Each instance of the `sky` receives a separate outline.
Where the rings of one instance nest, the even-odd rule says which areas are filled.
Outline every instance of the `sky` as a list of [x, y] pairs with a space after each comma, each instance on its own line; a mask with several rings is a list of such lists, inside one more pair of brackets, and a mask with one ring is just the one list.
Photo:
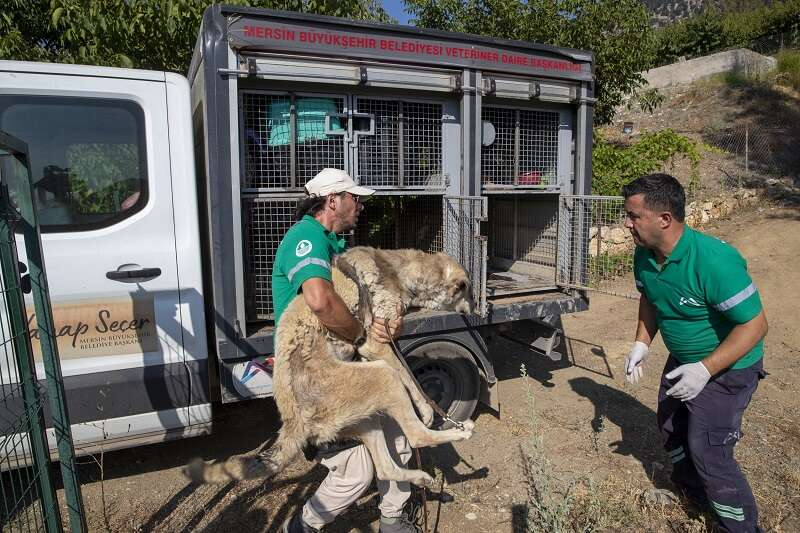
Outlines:
[[382, 0], [382, 3], [385, 10], [401, 24], [408, 24], [409, 15], [404, 10], [404, 5], [402, 0]]

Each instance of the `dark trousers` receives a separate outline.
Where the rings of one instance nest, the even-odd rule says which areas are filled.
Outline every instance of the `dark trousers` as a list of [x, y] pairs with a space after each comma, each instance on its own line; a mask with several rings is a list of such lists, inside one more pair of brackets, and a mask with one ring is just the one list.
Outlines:
[[677, 380], [667, 380], [664, 376], [680, 364], [670, 356], [663, 371], [659, 392], [657, 417], [665, 448], [673, 465], [672, 479], [696, 504], [709, 506], [716, 514], [724, 532], [749, 532], [760, 531], [756, 503], [749, 485], [734, 457], [734, 446], [742, 436], [741, 429], [742, 416], [764, 374], [761, 360], [747, 369], [729, 369], [713, 377], [696, 398], [686, 402], [667, 396], [666, 392]]

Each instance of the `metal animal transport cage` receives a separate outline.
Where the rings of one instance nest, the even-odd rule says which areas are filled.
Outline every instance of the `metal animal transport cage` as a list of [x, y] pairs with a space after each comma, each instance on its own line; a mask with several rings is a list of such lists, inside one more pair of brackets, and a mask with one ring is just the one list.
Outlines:
[[[358, 226], [346, 236], [351, 246], [362, 245], [385, 249], [417, 248], [429, 252], [446, 252], [460, 262], [470, 272], [476, 303], [483, 306], [482, 297], [486, 276], [485, 251], [486, 240], [480, 234], [480, 222], [486, 218], [487, 203], [485, 198], [446, 197], [438, 195], [405, 196], [381, 196], [368, 200], [369, 205], [360, 217]], [[246, 268], [247, 290], [247, 316], [250, 321], [272, 320], [274, 312], [271, 293], [271, 273], [278, 244], [293, 223], [297, 197], [279, 197], [275, 198], [251, 198], [244, 200], [244, 235], [248, 250]]]
[[482, 167], [484, 187], [538, 188], [557, 185], [558, 179], [560, 117], [559, 112], [496, 106], [483, 106], [483, 130]]
[[629, 231], [625, 227], [626, 214], [623, 197], [590, 195], [584, 196], [565, 195], [560, 198], [558, 230], [563, 237], [559, 239], [557, 281], [560, 286], [597, 291], [637, 299], [632, 275], [634, 243]]

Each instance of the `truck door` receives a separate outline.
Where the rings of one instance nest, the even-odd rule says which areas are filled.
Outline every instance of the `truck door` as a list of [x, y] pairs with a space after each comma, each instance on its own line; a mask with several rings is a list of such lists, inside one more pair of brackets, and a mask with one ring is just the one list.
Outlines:
[[[98, 441], [109, 443], [152, 437], [188, 425], [189, 384], [184, 365], [178, 286], [165, 83], [162, 73], [134, 73], [143, 79], [80, 76], [39, 72], [9, 72], [14, 63], [0, 64], [0, 129], [25, 141], [29, 147], [33, 185], [61, 361], [76, 448]], [[25, 249], [18, 238], [19, 255], [24, 270], [26, 261]], [[35, 318], [29, 305], [29, 322], [35, 337]]]

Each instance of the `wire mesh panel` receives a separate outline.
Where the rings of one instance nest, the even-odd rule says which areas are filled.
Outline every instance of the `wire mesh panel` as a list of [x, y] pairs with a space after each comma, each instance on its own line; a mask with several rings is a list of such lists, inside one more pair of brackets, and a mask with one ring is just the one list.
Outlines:
[[360, 215], [358, 225], [353, 234], [352, 244], [368, 246], [384, 249], [416, 248], [429, 252], [443, 251], [443, 208], [442, 197], [438, 195], [418, 196], [381, 196], [371, 198], [365, 205], [365, 209]]
[[399, 127], [399, 113], [400, 105], [397, 101], [377, 99], [363, 99], [359, 98], [357, 104], [357, 112], [374, 116], [375, 129], [374, 135], [358, 137], [358, 166], [356, 173], [360, 184], [370, 187], [398, 187], [400, 182], [400, 155], [401, 149]]
[[294, 222], [294, 213], [297, 202], [296, 198], [252, 198], [243, 200], [245, 238], [246, 278], [247, 282], [246, 301], [247, 321], [273, 319], [273, 310], [271, 283], [273, 265], [276, 252], [281, 240]]
[[510, 197], [489, 199], [489, 253], [494, 258], [501, 258], [510, 261], [519, 261], [553, 267], [556, 261], [558, 219], [557, 202], [556, 198], [533, 198], [510, 195]]
[[516, 153], [515, 145], [516, 119], [516, 111], [510, 108], [484, 107], [482, 111], [484, 121], [492, 124], [495, 133], [494, 142], [482, 147], [481, 168], [483, 179], [483, 184], [513, 185], [514, 181]]
[[361, 184], [369, 187], [380, 188], [408, 188], [440, 189], [444, 187], [444, 178], [442, 172], [443, 151], [442, 146], [442, 105], [438, 103], [411, 102], [380, 99], [357, 98], [357, 113], [374, 117], [374, 135], [358, 135], [358, 159], [356, 173]]
[[242, 143], [244, 151], [244, 186], [250, 188], [288, 188], [291, 183], [291, 152], [290, 133], [291, 125], [290, 112], [291, 100], [288, 95], [272, 95], [252, 93], [241, 93], [242, 116], [244, 132]]
[[[296, 96], [296, 187], [302, 187], [320, 171], [326, 167], [345, 169], [345, 159], [343, 119], [332, 115], [344, 113], [344, 98]], [[325, 116], [329, 116], [328, 121], [329, 130], [326, 134]]]
[[709, 126], [704, 132], [702, 140], [722, 150], [714, 158], [716, 164], [726, 178], [722, 182], [731, 187], [741, 187], [758, 182], [760, 178], [792, 176], [800, 166], [800, 152], [794, 148], [794, 141], [800, 134], [800, 125], [788, 121], [768, 126], [749, 123], [724, 126], [720, 129]]
[[[0, 485], [2, 504], [0, 511], [0, 525], [4, 530], [61, 531], [62, 527], [50, 463], [49, 447], [45, 433], [44, 402], [49, 402], [60, 463], [66, 504], [72, 531], [86, 531], [80, 486], [77, 479], [69, 415], [67, 409], [41, 245], [41, 238], [34, 207], [27, 147], [19, 140], [0, 131], [0, 470], [4, 471]], [[41, 353], [45, 377], [46, 396], [42, 394], [34, 362], [32, 340], [23, 292], [31, 292], [37, 331], [36, 340]], [[29, 273], [23, 279], [17, 254], [17, 234], [24, 244]]]
[[340, 116], [344, 110], [344, 97], [279, 95], [253, 92], [242, 92], [239, 97], [241, 107], [244, 187], [262, 189], [302, 188], [315, 174], [325, 167], [345, 168], [344, 125]]
[[[11, 210], [5, 210], [0, 223], [0, 251], [3, 255], [3, 277], [0, 292], [0, 409], [0, 468], [2, 472], [0, 522], [3, 531], [44, 531], [48, 520], [48, 507], [43, 503], [42, 492], [43, 471], [35, 466], [29, 466], [34, 448], [32, 436], [44, 443], [44, 401], [36, 380], [31, 352], [26, 352], [22, 345], [28, 342], [24, 308], [18, 307], [23, 301], [18, 262], [13, 251], [14, 247], [13, 228], [19, 220]], [[50, 496], [51, 505], [55, 500], [53, 492]], [[49, 456], [45, 460], [49, 467]], [[18, 363], [24, 358], [22, 366]]]
[[486, 197], [445, 197], [443, 203], [444, 213], [444, 252], [451, 256], [465, 268], [470, 276], [476, 308], [476, 313], [485, 316], [487, 311], [486, 296], [487, 245], [486, 240], [480, 233], [480, 223], [486, 219], [487, 205]]
[[403, 130], [403, 185], [410, 187], [430, 187], [439, 188], [443, 187], [442, 164], [442, 104], [407, 102], [402, 104]]
[[517, 184], [527, 186], [548, 185], [557, 184], [559, 113], [527, 110], [520, 110], [519, 123], [520, 139], [518, 153], [518, 177]]
[[489, 143], [490, 137], [484, 139], [488, 144], [482, 146], [481, 166], [484, 186], [517, 186], [534, 188], [557, 184], [560, 115], [556, 112], [486, 106], [482, 109], [483, 119], [494, 132], [494, 139]]
[[624, 225], [625, 221], [624, 198], [614, 196], [562, 196], [559, 217], [559, 237], [557, 279], [559, 285], [568, 287], [599, 291], [624, 297], [637, 298], [632, 274], [634, 245], [631, 235]]

